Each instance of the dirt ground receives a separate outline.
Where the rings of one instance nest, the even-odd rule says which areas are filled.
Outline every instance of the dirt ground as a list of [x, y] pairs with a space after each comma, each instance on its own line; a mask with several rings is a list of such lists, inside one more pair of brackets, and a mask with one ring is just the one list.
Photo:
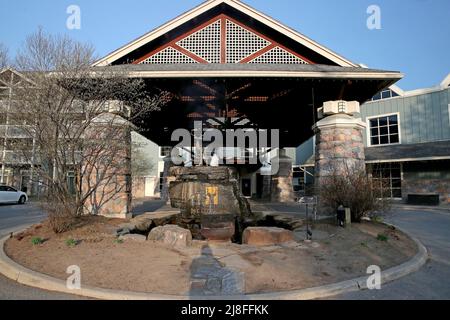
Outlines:
[[[59, 235], [55, 235], [46, 223], [35, 226], [7, 241], [5, 247], [6, 253], [15, 261], [33, 270], [62, 279], [67, 279], [66, 269], [73, 264], [81, 268], [82, 285], [130, 291], [180, 295], [189, 294], [191, 285], [191, 267], [194, 261], [205, 255], [213, 256], [223, 267], [232, 268], [245, 273], [245, 293], [257, 293], [299, 289], [334, 283], [364, 275], [369, 265], [378, 265], [383, 270], [401, 264], [414, 256], [417, 250], [415, 243], [402, 233], [380, 224], [365, 222], [345, 229], [326, 224], [314, 225], [313, 233], [321, 236], [312, 242], [302, 242], [303, 232], [296, 235], [299, 241], [281, 246], [265, 247], [260, 248], [233, 244], [209, 244], [196, 240], [191, 248], [177, 249], [148, 241], [143, 243], [131, 241], [118, 243], [114, 234], [121, 220], [109, 220], [99, 217], [84, 220], [76, 230]], [[72, 238], [79, 244], [70, 248], [65, 241]], [[41, 244], [36, 245], [31, 242], [37, 236], [45, 241]], [[385, 241], [376, 238], [381, 234], [386, 236]]]

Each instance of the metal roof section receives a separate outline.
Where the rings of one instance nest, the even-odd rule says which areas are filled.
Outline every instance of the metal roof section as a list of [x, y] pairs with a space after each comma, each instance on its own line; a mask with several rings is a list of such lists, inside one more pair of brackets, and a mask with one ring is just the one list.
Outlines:
[[450, 140], [448, 141], [441, 141], [424, 143], [414, 144], [395, 145], [391, 146], [371, 147], [365, 149], [366, 159], [366, 163], [378, 163], [401, 162], [421, 161], [438, 160], [443, 160], [450, 159]]

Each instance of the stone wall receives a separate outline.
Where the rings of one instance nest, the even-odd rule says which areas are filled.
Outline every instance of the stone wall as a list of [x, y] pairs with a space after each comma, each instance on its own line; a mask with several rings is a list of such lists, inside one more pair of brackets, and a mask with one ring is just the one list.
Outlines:
[[404, 164], [403, 167], [402, 195], [405, 202], [408, 198], [408, 194], [423, 193], [440, 194], [440, 199], [442, 204], [450, 204], [450, 167], [444, 168], [450, 164], [449, 162], [444, 163], [435, 161], [433, 162], [426, 162], [418, 164]]
[[316, 152], [315, 165], [316, 187], [320, 188], [321, 181], [332, 175], [346, 172], [346, 170], [365, 170], [365, 158], [363, 136], [363, 132], [365, 125], [359, 120], [345, 114], [339, 114], [325, 118], [317, 123], [315, 128], [316, 134]]
[[126, 219], [131, 217], [132, 201], [131, 156], [131, 131], [127, 123], [119, 120], [114, 125], [108, 124], [108, 127], [102, 127], [101, 131], [93, 127], [88, 133], [89, 138], [102, 140], [104, 135], [110, 137], [113, 133], [116, 138], [116, 140], [110, 142], [110, 148], [104, 147], [96, 150], [96, 144], [93, 144], [93, 150], [86, 149], [87, 155], [92, 154], [92, 156], [85, 156], [85, 161], [96, 159], [103, 159], [94, 163], [83, 163], [83, 170], [87, 173], [82, 182], [82, 188], [85, 193], [95, 189], [85, 203], [85, 213], [105, 216], [109, 218], [119, 218]]
[[133, 199], [137, 199], [144, 198], [145, 196], [145, 190], [146, 178], [144, 177], [133, 177], [132, 180], [132, 197]]
[[295, 200], [293, 188], [293, 174], [292, 169], [293, 165], [293, 161], [290, 157], [286, 156], [286, 151], [280, 148], [279, 153], [279, 171], [272, 177], [271, 194], [271, 201], [274, 202], [284, 202], [282, 203], [292, 202]]

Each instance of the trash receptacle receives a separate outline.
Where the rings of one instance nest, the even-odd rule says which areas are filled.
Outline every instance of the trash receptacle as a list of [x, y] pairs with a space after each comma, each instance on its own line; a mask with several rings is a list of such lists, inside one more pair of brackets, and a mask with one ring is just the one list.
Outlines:
[[345, 227], [345, 219], [346, 221], [345, 214], [345, 209], [342, 205], [338, 207], [337, 212], [337, 217], [338, 225], [342, 227]]

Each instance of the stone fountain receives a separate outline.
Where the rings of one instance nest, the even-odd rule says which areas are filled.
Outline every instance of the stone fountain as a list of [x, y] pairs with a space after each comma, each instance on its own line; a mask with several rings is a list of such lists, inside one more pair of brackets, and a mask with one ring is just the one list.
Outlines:
[[174, 167], [170, 168], [171, 181], [169, 188], [169, 194], [172, 207], [181, 209], [181, 215], [179, 225], [190, 230], [194, 238], [199, 239], [206, 239], [209, 241], [221, 241], [227, 242], [231, 240], [239, 241], [242, 233], [242, 226], [245, 219], [251, 217], [250, 207], [247, 199], [242, 196], [239, 189], [237, 169], [224, 166], [220, 167], [199, 166], [195, 167]]

